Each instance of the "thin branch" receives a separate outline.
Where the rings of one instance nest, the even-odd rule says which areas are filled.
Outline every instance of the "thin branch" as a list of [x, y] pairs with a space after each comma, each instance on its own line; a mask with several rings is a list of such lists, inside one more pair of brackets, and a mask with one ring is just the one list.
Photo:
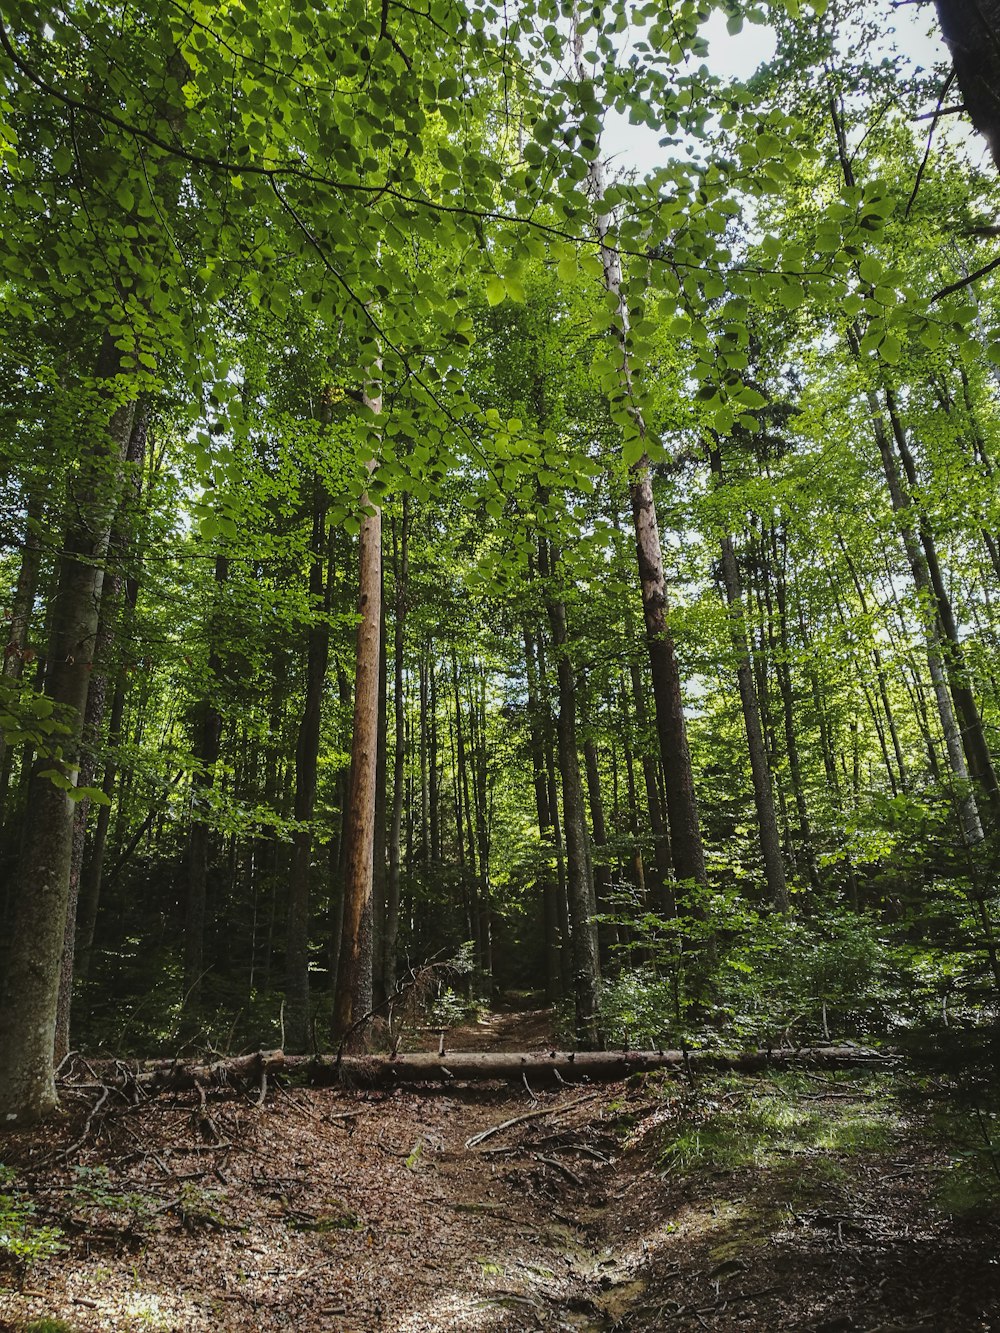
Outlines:
[[941, 289], [929, 299], [932, 304], [970, 285], [1000, 267], [1000, 254], [988, 263], [957, 281]]
[[940, 92], [936, 109], [930, 127], [924, 153], [904, 214], [904, 219], [908, 217], [912, 206], [916, 199], [925, 169], [928, 163], [934, 135], [938, 120], [942, 112], [944, 100], [956, 76], [953, 68], [945, 81]]

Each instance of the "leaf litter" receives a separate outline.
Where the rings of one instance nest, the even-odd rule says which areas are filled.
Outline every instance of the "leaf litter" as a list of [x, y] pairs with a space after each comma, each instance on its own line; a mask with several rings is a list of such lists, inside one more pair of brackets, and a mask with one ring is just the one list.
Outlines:
[[[76, 1333], [94, 1330], [308, 1330], [312, 1333], [421, 1333], [425, 1330], [588, 1330], [592, 1333], [657, 1333], [661, 1330], [808, 1330], [812, 1333], [970, 1333], [1000, 1328], [1000, 1227], [995, 1213], [962, 1218], [941, 1207], [939, 1186], [946, 1154], [908, 1122], [885, 1083], [725, 1078], [691, 1084], [675, 1076], [544, 1091], [494, 1085], [385, 1093], [277, 1086], [263, 1102], [230, 1089], [106, 1105], [79, 1142], [96, 1096], [68, 1098], [68, 1115], [40, 1131], [7, 1136], [2, 1148], [34, 1226], [59, 1228], [63, 1247], [27, 1262], [0, 1255], [0, 1330], [21, 1330], [47, 1318]], [[450, 1037], [451, 1049], [539, 1045], [537, 1015], [492, 1020]]]

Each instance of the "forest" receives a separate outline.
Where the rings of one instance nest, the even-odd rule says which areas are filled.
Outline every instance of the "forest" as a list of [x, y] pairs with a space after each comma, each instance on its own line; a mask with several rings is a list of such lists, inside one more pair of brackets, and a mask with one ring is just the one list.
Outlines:
[[[700, 0], [240, 0], [4, 2], [0, 39], [0, 1124], [0, 1263], [56, 1265], [72, 1207], [138, 1215], [136, 1184], [110, 1191], [124, 1150], [112, 1126], [165, 1092], [184, 1099], [208, 1144], [238, 1140], [234, 1106], [352, 1118], [349, 1071], [370, 1089], [461, 1072], [505, 1084], [505, 1051], [533, 1101], [531, 1060], [562, 1051], [555, 1074], [648, 1083], [697, 1124], [728, 1106], [746, 1135], [750, 1073], [765, 1067], [803, 1115], [815, 1076], [831, 1100], [901, 1098], [900, 1123], [952, 1118], [935, 1151], [978, 1175], [977, 1217], [1000, 1220], [995, 1031], [1000, 980], [1000, 301], [1000, 16], [994, 3]], [[721, 1296], [668, 1315], [596, 1307], [566, 1324], [515, 1292], [495, 1323], [385, 1314], [392, 1328], [736, 1328]], [[907, 1328], [991, 1329], [1000, 1286], [964, 1306], [918, 1305]], [[29, 1158], [57, 1140], [78, 1175], [58, 1214]], [[13, 1312], [10, 1328], [132, 1328], [86, 1300], [70, 1325]], [[287, 1327], [383, 1327], [350, 1300]], [[888, 1321], [811, 1322], [758, 1309], [758, 1328], [890, 1328]], [[238, 1320], [169, 1311], [157, 1328], [286, 1327]], [[194, 1232], [218, 1222], [165, 1198], [146, 1209]], [[610, 1151], [598, 1133], [580, 1149], [591, 1167]], [[782, 1073], [800, 1057], [829, 1074]]]

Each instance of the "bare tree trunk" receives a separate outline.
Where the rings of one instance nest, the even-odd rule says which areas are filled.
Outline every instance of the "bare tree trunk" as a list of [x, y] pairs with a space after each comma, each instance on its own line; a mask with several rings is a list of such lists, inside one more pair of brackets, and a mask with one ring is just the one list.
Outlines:
[[[384, 939], [383, 977], [386, 990], [391, 991], [395, 981], [400, 902], [401, 844], [405, 757], [404, 655], [409, 565], [410, 496], [405, 491], [402, 498], [402, 513], [398, 533], [395, 516], [391, 521], [394, 586], [394, 742], [388, 885]], [[436, 822], [435, 801], [431, 801], [432, 831]], [[436, 756], [432, 754], [432, 763], [436, 764]]]
[[[761, 852], [769, 894], [777, 911], [788, 912], [790, 904], [775, 810], [773, 790], [764, 741], [758, 700], [753, 678], [743, 610], [743, 592], [731, 536], [727, 533], [721, 538], [721, 564], [730, 625], [730, 636], [736, 660], [736, 671], [746, 733]], [[718, 485], [723, 481], [721, 453], [717, 441], [710, 453], [711, 467]]]
[[[27, 646], [27, 637], [33, 611], [42, 553], [39, 529], [45, 504], [45, 489], [37, 483], [28, 494], [25, 519], [25, 533], [20, 567], [11, 605], [10, 619], [0, 672], [4, 680], [18, 680], [22, 674]], [[10, 763], [11, 753], [2, 732], [0, 732], [0, 812], [1, 814], [10, 778]]]
[[[67, 528], [58, 562], [58, 576], [45, 687], [45, 695], [64, 710], [70, 730], [61, 738], [62, 757], [41, 759], [35, 766], [26, 814], [21, 856], [14, 887], [14, 919], [0, 1008], [0, 1122], [10, 1128], [40, 1118], [56, 1106], [53, 1057], [60, 968], [68, 900], [75, 804], [68, 793], [74, 788], [103, 587], [105, 561], [119, 495], [121, 462], [131, 430], [132, 404], [117, 408], [109, 422], [87, 422], [83, 429], [91, 435], [72, 482]], [[99, 361], [97, 382], [116, 380], [120, 369], [119, 353], [107, 337]]]
[[[552, 646], [557, 658], [559, 713], [557, 730], [563, 798], [563, 824], [565, 840], [577, 1039], [582, 1046], [593, 1047], [600, 1043], [599, 1010], [600, 971], [597, 933], [592, 911], [593, 889], [589, 879], [588, 837], [584, 813], [583, 795], [576, 736], [576, 689], [574, 672], [568, 653], [568, 633], [565, 606], [549, 585], [546, 590], [547, 607], [552, 633]], [[547, 582], [552, 579], [554, 560], [543, 538], [540, 543], [539, 571]]]
[[[555, 848], [556, 836], [555, 823], [549, 804], [547, 776], [545, 767], [546, 729], [539, 689], [535, 644], [529, 629], [525, 628], [524, 635], [533, 782], [540, 839]], [[562, 946], [558, 909], [558, 885], [551, 872], [544, 871], [539, 875], [542, 899], [546, 984], [546, 998], [553, 1004], [562, 994], [562, 982], [560, 957]]]
[[[359, 538], [359, 622], [357, 636], [354, 721], [348, 815], [345, 833], [345, 865], [343, 927], [333, 1015], [333, 1040], [348, 1040], [349, 1046], [363, 1046], [368, 1038], [364, 1019], [372, 1004], [373, 970], [372, 947], [372, 909], [377, 771], [380, 654], [381, 642], [381, 510], [364, 495], [361, 503], [365, 511]], [[381, 414], [381, 393], [365, 394], [366, 405], [377, 416]], [[374, 458], [368, 467], [374, 471]]]
[[323, 484], [314, 476], [312, 526], [309, 555], [308, 592], [310, 620], [306, 636], [306, 671], [305, 694], [296, 742], [294, 818], [297, 826], [293, 835], [291, 870], [289, 877], [285, 959], [287, 1005], [286, 1016], [286, 1043], [297, 1052], [307, 1049], [309, 1038], [309, 946], [313, 839], [311, 824], [314, 814], [323, 699], [329, 654], [329, 623], [332, 565], [328, 558], [327, 498]]

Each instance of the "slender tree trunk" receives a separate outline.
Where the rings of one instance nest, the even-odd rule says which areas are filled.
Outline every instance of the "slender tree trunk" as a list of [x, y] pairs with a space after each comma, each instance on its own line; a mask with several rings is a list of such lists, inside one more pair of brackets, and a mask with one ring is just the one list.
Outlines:
[[[204, 973], [204, 958], [206, 923], [208, 866], [211, 843], [211, 824], [198, 808], [206, 806], [216, 778], [215, 772], [221, 751], [223, 718], [215, 703], [216, 693], [222, 673], [222, 658], [217, 646], [217, 638], [210, 625], [209, 632], [211, 646], [207, 663], [209, 686], [196, 710], [194, 757], [197, 765], [192, 779], [191, 800], [191, 823], [188, 848], [188, 876], [184, 931], [184, 1003], [196, 1006], [200, 998]], [[216, 597], [228, 581], [229, 571], [227, 556], [220, 554], [215, 559]]]
[[[35, 485], [27, 496], [24, 537], [20, 567], [11, 605], [11, 614], [0, 674], [6, 682], [20, 679], [24, 667], [28, 632], [33, 612], [42, 554], [40, 527], [45, 501], [45, 490], [39, 485]], [[2, 732], [0, 732], [0, 816], [2, 816], [10, 774], [11, 752]]]
[[[530, 631], [525, 627], [524, 635], [528, 696], [528, 708], [533, 782], [540, 840], [555, 849], [556, 837], [555, 821], [549, 805], [545, 757], [546, 742], [544, 717], [540, 698], [535, 643]], [[541, 890], [547, 1000], [553, 1004], [562, 994], [562, 982], [560, 957], [562, 946], [558, 908], [558, 882], [550, 871], [543, 871], [539, 877]]]
[[[406, 721], [404, 702], [404, 656], [409, 564], [410, 496], [405, 491], [402, 498], [402, 512], [398, 532], [395, 516], [391, 521], [394, 587], [394, 666], [393, 689], [394, 711], [394, 743], [392, 789], [392, 807], [389, 844], [388, 890], [384, 939], [383, 977], [386, 991], [390, 992], [395, 984], [397, 943], [400, 905], [401, 837], [404, 794]], [[432, 846], [436, 840], [436, 791], [431, 804]], [[436, 756], [432, 754], [432, 763], [436, 765]]]
[[382, 1003], [386, 997], [383, 968], [385, 923], [387, 896], [387, 821], [388, 727], [387, 622], [383, 567], [383, 579], [381, 599], [377, 745], [374, 836], [373, 845], [372, 938], [373, 994], [375, 1003]]
[[[463, 854], [463, 864], [466, 869], [465, 888], [477, 966], [484, 972], [486, 967], [486, 952], [481, 932], [481, 917], [478, 891], [479, 879], [477, 863], [473, 804], [470, 793], [468, 753], [456, 651], [452, 649], [452, 667], [454, 698], [457, 765], [457, 788], [456, 811], [461, 807], [467, 841], [467, 854]], [[460, 847], [463, 839], [462, 829], [463, 821], [461, 815], [458, 820]]]
[[[644, 449], [628, 470], [629, 494], [635, 534], [637, 560], [659, 738], [666, 782], [666, 801], [674, 869], [679, 880], [705, 884], [706, 872], [683, 708], [680, 677], [668, 622], [668, 602], [649, 457]], [[646, 440], [647, 427], [633, 393], [629, 347], [629, 316], [619, 251], [605, 241], [611, 226], [611, 216], [600, 211], [605, 192], [604, 166], [598, 153], [591, 160], [588, 172], [591, 196], [597, 209], [595, 224], [600, 246], [605, 289], [615, 304], [616, 322], [615, 333], [621, 357], [618, 379], [629, 403], [628, 412], [631, 428], [639, 442]], [[582, 84], [593, 77], [585, 59], [578, 15], [574, 8], [572, 27], [573, 56], [577, 80]]]
[[[359, 622], [357, 634], [355, 697], [350, 783], [345, 834], [345, 861], [343, 926], [333, 1014], [333, 1040], [347, 1040], [350, 1047], [363, 1047], [367, 1039], [365, 1016], [371, 1011], [373, 985], [372, 914], [378, 743], [379, 685], [381, 638], [381, 509], [370, 503], [367, 494], [361, 498], [364, 513], [359, 540]], [[366, 405], [377, 416], [381, 414], [381, 393], [365, 396]], [[374, 458], [368, 468], [374, 471]]]
[[[309, 555], [308, 596], [310, 618], [306, 635], [306, 670], [305, 693], [296, 741], [294, 818], [296, 822], [289, 879], [285, 953], [286, 979], [286, 1046], [295, 1052], [308, 1049], [310, 997], [309, 972], [309, 948], [313, 841], [312, 824], [315, 806], [322, 712], [329, 653], [329, 614], [332, 603], [332, 563], [329, 559], [327, 528], [327, 496], [320, 478], [314, 476], [312, 526]], [[324, 407], [324, 420], [329, 421], [329, 409]]]
[[[759, 704], [753, 678], [743, 607], [743, 594], [738, 566], [731, 536], [727, 533], [721, 538], [721, 560], [724, 588], [729, 615], [730, 636], [736, 660], [736, 673], [744, 720], [757, 818], [759, 841], [769, 895], [777, 910], [787, 913], [790, 905], [774, 802], [773, 789], [761, 724]], [[719, 487], [723, 481], [722, 459], [718, 441], [710, 451], [710, 465]]]
[[[591, 819], [593, 845], [598, 851], [598, 856], [594, 858], [593, 879], [597, 910], [604, 917], [611, 917], [610, 890], [610, 871], [604, 850], [607, 846], [608, 840], [601, 783], [598, 748], [593, 736], [588, 736], [584, 745], [585, 766]], [[616, 923], [613, 919], [603, 921], [598, 927], [602, 971], [611, 965], [619, 939]]]
[[[960, 717], [963, 746], [970, 772], [989, 803], [994, 820], [1000, 818], [1000, 788], [983, 728], [982, 718], [972, 688], [971, 678], [965, 658], [951, 601], [946, 588], [938, 556], [935, 539], [924, 514], [917, 509], [918, 531], [941, 630], [945, 666], [956, 711]], [[918, 483], [915, 465], [894, 394], [886, 388], [885, 395], [892, 433], [907, 482], [910, 504]]]
[[589, 859], [582, 786], [576, 736], [576, 687], [574, 670], [568, 654], [568, 632], [565, 605], [553, 592], [551, 585], [555, 562], [544, 539], [540, 543], [540, 572], [547, 583], [546, 600], [552, 635], [552, 646], [557, 658], [559, 709], [557, 731], [563, 798], [563, 823], [566, 845], [566, 857], [577, 1039], [586, 1048], [600, 1044], [599, 1009], [600, 970], [597, 932], [592, 913], [593, 889], [588, 877]]

